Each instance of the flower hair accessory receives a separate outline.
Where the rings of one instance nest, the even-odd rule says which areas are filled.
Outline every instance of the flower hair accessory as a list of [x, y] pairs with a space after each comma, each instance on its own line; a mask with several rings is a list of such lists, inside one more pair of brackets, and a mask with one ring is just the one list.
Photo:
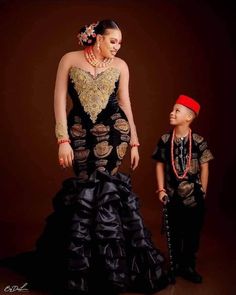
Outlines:
[[85, 26], [85, 30], [84, 30], [77, 35], [77, 37], [79, 40], [79, 44], [83, 46], [84, 45], [87, 43], [89, 44], [92, 43], [93, 40], [92, 39], [96, 37], [95, 29], [99, 22], [96, 22]]

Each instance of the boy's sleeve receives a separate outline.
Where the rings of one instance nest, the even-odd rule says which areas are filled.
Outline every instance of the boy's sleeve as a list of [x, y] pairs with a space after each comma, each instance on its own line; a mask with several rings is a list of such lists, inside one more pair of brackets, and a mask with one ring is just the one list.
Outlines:
[[152, 159], [153, 159], [159, 162], [163, 162], [163, 164], [166, 160], [165, 144], [163, 140], [162, 139], [161, 137], [160, 140], [159, 140], [155, 149], [152, 155]]
[[199, 145], [199, 160], [200, 164], [206, 163], [207, 162], [213, 159], [214, 159], [214, 157], [211, 152], [209, 148], [208, 147], [207, 141], [202, 138], [202, 142]]

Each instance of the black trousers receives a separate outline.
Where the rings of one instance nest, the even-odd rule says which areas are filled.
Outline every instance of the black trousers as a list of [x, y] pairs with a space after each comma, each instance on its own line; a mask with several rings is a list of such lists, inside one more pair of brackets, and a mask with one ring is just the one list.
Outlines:
[[173, 196], [167, 206], [168, 212], [168, 217], [170, 229], [170, 239], [172, 251], [172, 254], [174, 265], [178, 265], [184, 267], [191, 267], [195, 268], [196, 260], [196, 254], [199, 248], [200, 235], [203, 224], [205, 209], [203, 196], [198, 196], [197, 205], [194, 207], [188, 207], [183, 204], [180, 197], [176, 196]]

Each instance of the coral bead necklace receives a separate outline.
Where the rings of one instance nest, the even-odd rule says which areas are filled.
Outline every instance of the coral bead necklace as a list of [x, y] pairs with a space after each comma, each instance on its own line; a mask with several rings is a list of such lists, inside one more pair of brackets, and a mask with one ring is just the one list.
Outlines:
[[89, 64], [90, 63], [93, 67], [98, 68], [107, 67], [113, 60], [113, 58], [104, 58], [104, 60], [100, 61], [97, 59], [93, 52], [92, 46], [88, 46], [90, 47], [86, 47], [84, 50], [85, 57]]

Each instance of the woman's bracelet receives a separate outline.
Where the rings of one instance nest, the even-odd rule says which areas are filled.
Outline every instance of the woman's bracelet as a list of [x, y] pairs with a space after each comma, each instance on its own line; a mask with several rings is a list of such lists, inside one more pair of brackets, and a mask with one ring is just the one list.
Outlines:
[[135, 147], [139, 147], [141, 145], [138, 143], [133, 143], [135, 144], [130, 144], [131, 148]]
[[69, 139], [61, 139], [57, 141], [58, 145], [62, 144], [63, 143], [68, 143], [66, 142], [71, 143], [71, 140]]
[[156, 190], [156, 193], [159, 194], [161, 192], [166, 192], [166, 189], [163, 188], [161, 189]]

